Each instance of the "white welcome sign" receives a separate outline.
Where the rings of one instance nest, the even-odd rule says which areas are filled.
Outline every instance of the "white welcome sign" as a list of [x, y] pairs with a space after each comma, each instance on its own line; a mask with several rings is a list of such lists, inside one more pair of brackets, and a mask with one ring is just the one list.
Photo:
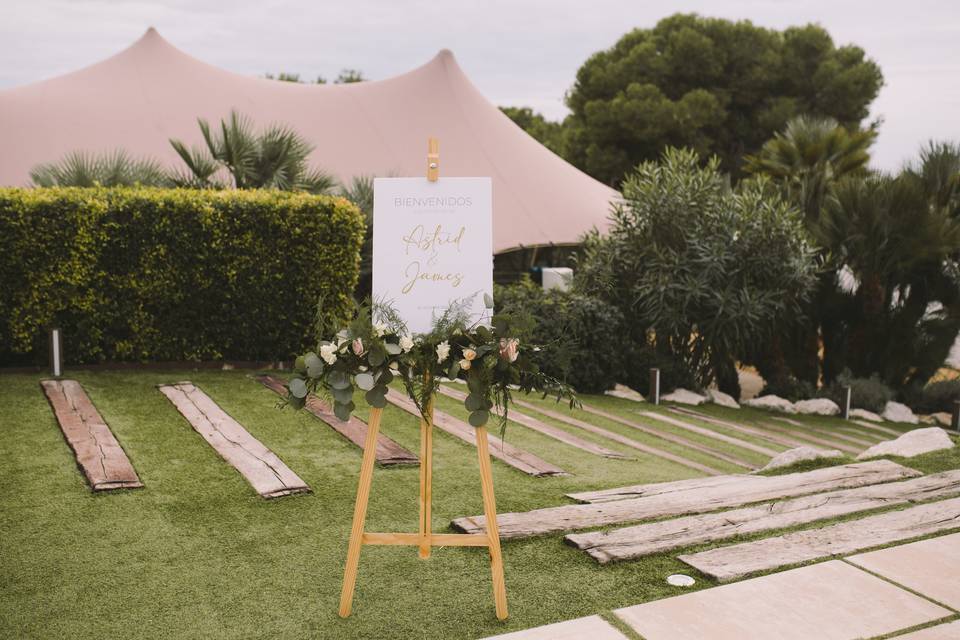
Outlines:
[[486, 317], [485, 297], [492, 297], [492, 190], [490, 178], [459, 178], [453, 177], [430, 182], [425, 178], [377, 178], [374, 182], [373, 249], [373, 299], [392, 305], [413, 333], [429, 332], [434, 319], [456, 302], [472, 298], [470, 310], [474, 321], [481, 321]]

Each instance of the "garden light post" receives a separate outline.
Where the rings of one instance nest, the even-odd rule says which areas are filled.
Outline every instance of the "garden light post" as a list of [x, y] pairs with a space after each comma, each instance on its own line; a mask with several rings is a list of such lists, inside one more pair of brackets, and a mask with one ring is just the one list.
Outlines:
[[657, 368], [650, 368], [650, 384], [648, 397], [654, 405], [659, 405], [660, 401], [660, 370]]
[[58, 327], [50, 328], [49, 335], [50, 369], [53, 377], [60, 377], [62, 374], [62, 359], [63, 355], [62, 342], [62, 330]]
[[850, 415], [851, 403], [851, 396], [852, 392], [850, 386], [844, 386], [842, 389], [843, 406], [842, 407], [842, 418], [845, 420], [849, 420]]
[[955, 400], [953, 404], [953, 409], [951, 419], [951, 428], [955, 431], [960, 432], [960, 400]]

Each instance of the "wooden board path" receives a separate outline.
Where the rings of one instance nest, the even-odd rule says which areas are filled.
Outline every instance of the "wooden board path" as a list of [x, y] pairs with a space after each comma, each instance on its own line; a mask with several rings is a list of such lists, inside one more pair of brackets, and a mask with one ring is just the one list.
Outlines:
[[[362, 450], [365, 442], [368, 425], [353, 414], [346, 423], [336, 417], [329, 405], [314, 394], [310, 394], [306, 399], [305, 410], [311, 413]], [[380, 432], [376, 443], [375, 462], [383, 466], [406, 465], [416, 465], [420, 463], [418, 457], [389, 437]], [[283, 381], [278, 378], [267, 375], [255, 376], [258, 381], [281, 396], [286, 396], [287, 390]]]
[[899, 431], [895, 429], [887, 427], [865, 420], [857, 419], [853, 419], [852, 422], [865, 428], [873, 430], [894, 438], [904, 435], [905, 431]]
[[829, 449], [837, 449], [849, 454], [858, 454], [864, 450], [864, 446], [852, 444], [848, 441], [833, 438], [832, 436], [819, 431], [809, 430], [802, 430], [798, 428], [792, 428], [784, 424], [762, 423], [763, 428], [772, 430], [786, 434], [796, 439], [805, 441], [810, 444]]
[[68, 444], [74, 453], [79, 467], [93, 491], [102, 491], [129, 488], [139, 488], [143, 486], [129, 459], [116, 438], [79, 383], [73, 380], [42, 380], [40, 384], [53, 410], [61, 430]]
[[[630, 459], [629, 456], [571, 434], [563, 430], [515, 410], [511, 410], [508, 414], [510, 420], [549, 437], [589, 453], [615, 459]], [[461, 402], [467, 398], [467, 394], [459, 390], [450, 388], [444, 385], [440, 385], [437, 391], [441, 394]], [[495, 415], [502, 416], [502, 411], [498, 411], [495, 406], [492, 411]]]
[[737, 536], [791, 527], [845, 515], [887, 507], [960, 496], [960, 469], [902, 481], [828, 492], [716, 513], [685, 517], [611, 530], [566, 535], [565, 541], [586, 553], [602, 564], [632, 559], [703, 543], [723, 541]]
[[835, 439], [843, 440], [865, 448], [877, 443], [877, 441], [854, 436], [836, 429], [827, 430], [821, 427], [807, 425], [801, 422], [791, 418], [780, 416], [773, 416], [772, 419], [793, 426], [804, 428], [812, 428], [819, 433]]
[[514, 400], [514, 404], [530, 410], [536, 411], [553, 419], [578, 428], [656, 457], [662, 458], [709, 475], [716, 475], [723, 472], [708, 465], [697, 462], [658, 448], [650, 446], [609, 430], [561, 413], [544, 408], [522, 400]]
[[[569, 475], [566, 471], [530, 453], [503, 441], [498, 437], [489, 435], [490, 455], [523, 472], [536, 477], [546, 476]], [[433, 425], [443, 431], [473, 446], [477, 445], [475, 428], [447, 413], [434, 409], [433, 418]], [[390, 388], [386, 397], [389, 402], [415, 416], [421, 418], [420, 413], [415, 404], [408, 396]]]
[[960, 498], [954, 498], [841, 523], [817, 529], [798, 531], [776, 537], [679, 556], [680, 560], [721, 582], [727, 582], [756, 572], [776, 569], [790, 565], [858, 552], [874, 547], [901, 542], [931, 534], [960, 528]]
[[768, 447], [754, 443], [721, 433], [683, 421], [667, 415], [650, 411], [641, 411], [640, 414], [646, 417], [673, 425], [674, 426], [708, 437], [771, 457], [775, 456], [780, 452]]
[[[919, 476], [919, 472], [886, 460], [879, 460], [868, 463], [856, 463], [779, 476], [743, 476], [740, 482], [719, 482], [716, 486], [704, 488], [692, 488], [642, 497], [605, 502], [569, 505], [498, 515], [499, 531], [503, 539], [523, 538], [552, 533], [673, 516], [702, 513], [759, 502], [892, 481]], [[485, 531], [485, 520], [482, 515], [456, 518], [451, 524], [455, 528], [468, 534]], [[635, 490], [642, 491], [642, 484]], [[613, 490], [623, 492], [625, 488]]]
[[225, 460], [240, 472], [261, 497], [272, 498], [293, 494], [310, 492], [310, 488], [270, 450], [254, 437], [201, 390], [190, 382], [180, 382], [174, 384], [157, 386], [159, 390], [168, 398], [191, 425]]
[[591, 406], [582, 405], [582, 409], [586, 412], [619, 423], [655, 437], [686, 447], [727, 462], [738, 467], [751, 470], [756, 469], [756, 465], [737, 457], [680, 436], [624, 418], [618, 415], [609, 413]]
[[[793, 447], [808, 447], [812, 444], [833, 449], [839, 449], [847, 453], [860, 453], [863, 449], [845, 443], [823, 439], [813, 435], [795, 430], [789, 430], [785, 427], [764, 423], [763, 427], [767, 434], [768, 439]], [[685, 407], [672, 407], [672, 411], [678, 412], [721, 427], [736, 428], [744, 426], [727, 420], [723, 420]], [[779, 440], [774, 440], [778, 435], [780, 436]], [[775, 434], [770, 434], [771, 429]]]

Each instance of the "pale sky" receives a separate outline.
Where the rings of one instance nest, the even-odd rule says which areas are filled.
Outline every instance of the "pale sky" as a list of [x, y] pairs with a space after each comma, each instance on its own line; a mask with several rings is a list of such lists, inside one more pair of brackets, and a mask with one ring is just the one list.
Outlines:
[[241, 74], [256, 75], [284, 71], [333, 78], [342, 67], [359, 68], [372, 80], [394, 76], [424, 63], [442, 48], [451, 48], [464, 70], [487, 98], [499, 105], [528, 105], [556, 120], [567, 112], [562, 97], [571, 86], [578, 68], [592, 52], [611, 47], [622, 34], [636, 27], [651, 27], [662, 17], [681, 11], [749, 21], [776, 29], [815, 21], [826, 27], [838, 44], [856, 43], [880, 64], [886, 80], [870, 116], [884, 121], [873, 155], [876, 167], [895, 171], [929, 139], [960, 141], [960, 4], [957, 0], [867, 1], [733, 0], [658, 2], [635, 0], [503, 0], [479, 1], [369, 0], [319, 1], [247, 0], [0, 0], [0, 90], [48, 78], [94, 63], [126, 47], [152, 25], [176, 47], [208, 63]]

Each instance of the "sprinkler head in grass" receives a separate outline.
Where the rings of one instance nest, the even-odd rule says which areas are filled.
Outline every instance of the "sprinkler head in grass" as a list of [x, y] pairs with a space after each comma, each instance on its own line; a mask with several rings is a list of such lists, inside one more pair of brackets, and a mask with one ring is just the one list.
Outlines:
[[674, 574], [667, 577], [666, 582], [672, 586], [689, 587], [695, 585], [695, 580], [689, 576], [681, 574]]

